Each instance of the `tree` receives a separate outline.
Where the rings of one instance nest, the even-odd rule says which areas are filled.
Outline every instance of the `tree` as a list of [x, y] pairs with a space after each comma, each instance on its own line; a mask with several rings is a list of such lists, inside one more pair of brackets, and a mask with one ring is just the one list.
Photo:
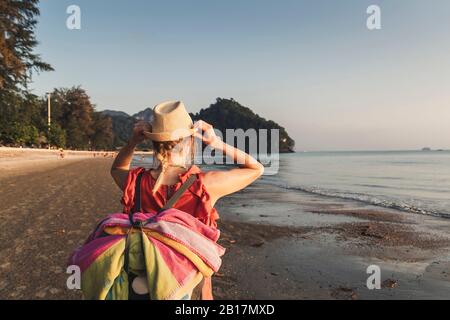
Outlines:
[[25, 125], [19, 122], [13, 122], [9, 127], [8, 135], [14, 143], [23, 146], [33, 146], [38, 143], [39, 135], [39, 131], [35, 126], [31, 125]]
[[113, 141], [114, 137], [112, 129], [112, 119], [109, 117], [99, 112], [93, 112], [93, 133], [91, 137], [92, 148], [96, 150], [110, 150], [113, 146]]
[[76, 149], [91, 149], [91, 138], [94, 133], [92, 115], [93, 117], [94, 108], [85, 90], [80, 87], [73, 87], [68, 89], [66, 88], [55, 89], [51, 95], [52, 115], [52, 121], [59, 124], [66, 132], [66, 143], [68, 147]]
[[62, 88], [56, 89], [51, 93], [52, 116], [52, 125], [57, 125], [56, 129], [50, 129], [50, 142], [55, 145], [62, 146], [64, 143], [66, 147], [76, 149], [108, 150], [112, 148], [114, 138], [111, 118], [99, 112], [95, 112], [94, 106], [85, 90], [80, 87], [74, 87], [70, 88]]
[[1, 114], [0, 119], [0, 143], [5, 144], [10, 144], [14, 142], [13, 138], [10, 136], [11, 132], [10, 127], [12, 123], [18, 119], [18, 114], [19, 114], [17, 106], [22, 103], [22, 97], [18, 94], [11, 92], [5, 92], [0, 99], [0, 110]]
[[34, 32], [37, 21], [36, 19], [39, 14], [38, 0], [0, 0], [0, 122], [0, 144], [19, 145], [33, 145], [39, 143], [39, 139], [46, 130], [41, 115], [42, 100], [26, 91], [27, 84], [33, 72], [48, 71], [53, 70], [51, 66], [41, 60], [40, 56], [33, 51], [37, 44]]
[[50, 129], [48, 133], [48, 137], [47, 141], [49, 141], [50, 145], [59, 147], [60, 148], [65, 148], [66, 146], [66, 131], [60, 127], [60, 125], [55, 123], [51, 123]]
[[34, 31], [37, 23], [36, 17], [40, 14], [38, 6], [38, 0], [0, 0], [0, 91], [16, 91], [21, 87], [25, 87], [31, 75], [32, 71], [48, 71], [53, 70], [51, 66], [41, 60], [40, 56], [32, 51], [38, 43], [35, 37]]
[[2, 114], [0, 118], [0, 143], [14, 146], [15, 145], [29, 145], [27, 146], [39, 145], [40, 138], [46, 135], [47, 128], [43, 117], [41, 116], [43, 107], [43, 100], [34, 95], [25, 93], [17, 93], [12, 91], [10, 92], [6, 92], [0, 100], [0, 109], [2, 110]]

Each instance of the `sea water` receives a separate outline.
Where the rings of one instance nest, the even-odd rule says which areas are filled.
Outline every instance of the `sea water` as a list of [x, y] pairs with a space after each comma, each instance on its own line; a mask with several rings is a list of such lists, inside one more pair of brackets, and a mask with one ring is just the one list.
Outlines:
[[370, 204], [417, 213], [426, 214], [450, 218], [450, 151], [372, 151], [368, 152], [306, 152], [291, 154], [280, 154], [279, 169], [276, 175], [263, 177], [262, 182], [271, 183], [283, 188], [333, 197], [356, 200]]
[[[324, 196], [355, 200], [369, 204], [411, 212], [450, 218], [450, 151], [362, 151], [360, 152], [305, 152], [279, 155], [279, 162], [271, 164], [266, 172], [277, 174], [264, 175], [260, 181], [293, 191], [312, 193]], [[137, 156], [133, 159], [133, 165], [149, 167], [153, 164], [152, 156], [144, 158]], [[207, 166], [202, 169], [209, 170], [219, 168], [221, 166]]]

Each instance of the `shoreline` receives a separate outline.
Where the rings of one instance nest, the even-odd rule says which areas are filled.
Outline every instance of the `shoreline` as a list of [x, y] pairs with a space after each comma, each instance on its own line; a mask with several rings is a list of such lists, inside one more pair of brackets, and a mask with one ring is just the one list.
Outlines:
[[288, 190], [296, 191], [300, 193], [307, 194], [316, 195], [324, 198], [340, 200], [358, 203], [362, 205], [371, 206], [386, 210], [393, 210], [410, 214], [415, 214], [435, 217], [438, 218], [450, 219], [450, 215], [447, 213], [442, 213], [430, 211], [418, 208], [404, 207], [397, 205], [387, 205], [382, 203], [378, 203], [356, 198], [339, 195], [330, 194], [307, 190], [300, 187], [286, 187], [280, 186], [273, 184], [267, 183], [263, 183], [266, 185], [273, 186], [276, 188], [280, 188]]
[[[328, 198], [275, 187], [257, 181], [245, 190], [219, 200], [217, 207], [220, 217], [218, 224], [222, 234], [218, 242], [227, 248], [221, 270], [212, 278], [215, 299], [447, 299], [450, 288], [450, 223], [447, 219], [425, 216], [361, 204], [354, 201]], [[109, 174], [112, 158], [76, 157], [53, 161], [39, 161], [0, 176], [1, 225], [0, 244], [0, 299], [81, 299], [81, 292], [66, 289], [65, 263], [72, 250], [83, 242], [98, 222], [108, 213], [121, 212], [120, 191], [114, 184]], [[381, 267], [382, 290], [368, 290], [366, 286], [367, 268], [371, 263]]]

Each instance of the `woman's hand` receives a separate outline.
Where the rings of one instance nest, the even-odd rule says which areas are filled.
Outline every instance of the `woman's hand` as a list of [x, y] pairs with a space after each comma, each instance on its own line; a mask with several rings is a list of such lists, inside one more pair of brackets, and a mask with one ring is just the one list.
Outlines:
[[151, 132], [151, 125], [146, 121], [138, 121], [134, 126], [132, 136], [130, 140], [131, 144], [137, 145], [143, 142], [146, 138], [146, 132]]
[[124, 190], [125, 184], [128, 174], [134, 151], [136, 145], [142, 142], [146, 139], [146, 132], [151, 132], [151, 126], [148, 122], [144, 121], [138, 121], [134, 126], [132, 136], [130, 139], [129, 143], [122, 148], [116, 157], [111, 168], [111, 174], [114, 180], [121, 190]]
[[214, 130], [213, 126], [202, 120], [198, 120], [194, 125], [194, 129], [196, 129], [194, 136], [202, 140], [205, 144], [215, 148], [219, 146], [222, 142], [222, 141], [216, 134]]

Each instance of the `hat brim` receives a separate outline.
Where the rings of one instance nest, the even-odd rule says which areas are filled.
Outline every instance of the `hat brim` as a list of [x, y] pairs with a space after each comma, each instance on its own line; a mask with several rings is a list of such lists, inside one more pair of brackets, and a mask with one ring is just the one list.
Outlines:
[[194, 135], [195, 131], [196, 130], [192, 128], [190, 129], [186, 129], [167, 132], [145, 132], [145, 137], [153, 141], [163, 142], [170, 141], [175, 141], [180, 139], [183, 138]]

